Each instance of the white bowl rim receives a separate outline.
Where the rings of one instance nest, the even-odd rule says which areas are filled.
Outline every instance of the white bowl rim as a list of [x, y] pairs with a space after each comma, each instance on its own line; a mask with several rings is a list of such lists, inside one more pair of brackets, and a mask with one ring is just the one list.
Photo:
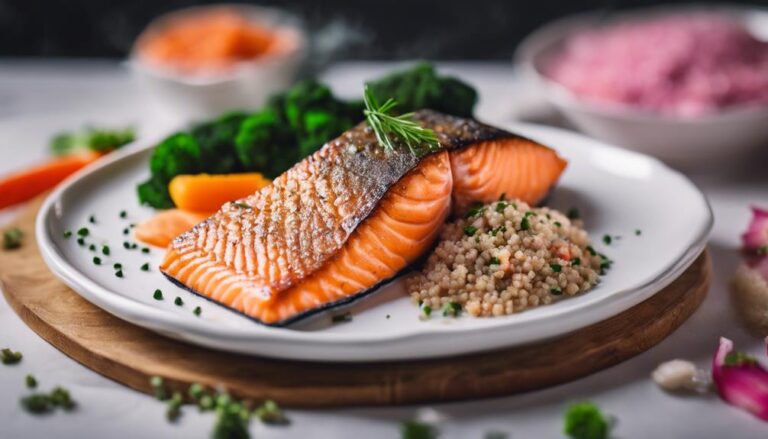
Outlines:
[[573, 108], [581, 111], [617, 119], [656, 123], [671, 123], [695, 126], [704, 124], [725, 123], [746, 118], [768, 118], [768, 105], [739, 105], [692, 117], [688, 117], [648, 110], [627, 104], [598, 101], [580, 97], [563, 85], [553, 80], [539, 70], [536, 64], [536, 58], [568, 35], [599, 19], [607, 17], [609, 21], [621, 21], [641, 17], [647, 17], [694, 10], [704, 12], [722, 12], [738, 16], [757, 14], [765, 15], [768, 21], [768, 9], [753, 5], [720, 3], [704, 4], [686, 3], [679, 4], [644, 6], [612, 12], [607, 15], [604, 11], [594, 10], [570, 15], [553, 20], [536, 29], [521, 42], [513, 57], [514, 62], [523, 69], [524, 73], [532, 76], [544, 87], [549, 98], [560, 106]]
[[[301, 58], [307, 50], [307, 37], [301, 20], [297, 16], [278, 8], [257, 5], [230, 3], [219, 3], [215, 4], [191, 6], [171, 11], [160, 15], [152, 19], [144, 28], [134, 42], [126, 62], [132, 69], [168, 80], [191, 86], [210, 86], [232, 81], [240, 77], [249, 75], [254, 69], [268, 67], [276, 64]], [[270, 54], [250, 59], [235, 61], [233, 69], [222, 72], [212, 72], [208, 74], [184, 74], [172, 68], [146, 62], [138, 54], [138, 48], [140, 41], [155, 29], [161, 26], [166, 22], [185, 15], [206, 11], [227, 9], [243, 11], [254, 16], [260, 16], [265, 19], [260, 23], [271, 26], [270, 30], [294, 39], [295, 47], [284, 53]]]

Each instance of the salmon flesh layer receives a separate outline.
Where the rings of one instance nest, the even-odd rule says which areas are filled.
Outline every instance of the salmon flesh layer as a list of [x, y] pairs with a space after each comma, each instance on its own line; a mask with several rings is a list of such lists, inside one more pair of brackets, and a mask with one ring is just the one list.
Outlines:
[[420, 125], [434, 130], [440, 142], [439, 151], [419, 157], [405, 148], [386, 150], [377, 143], [374, 133], [363, 123], [330, 142], [251, 196], [225, 205], [216, 213], [173, 241], [160, 268], [166, 276], [184, 287], [267, 325], [283, 325], [314, 312], [353, 300], [394, 276], [423, 255], [431, 248], [449, 214], [462, 215], [472, 203], [494, 201], [504, 194], [509, 198], [519, 198], [531, 204], [539, 202], [556, 182], [567, 163], [548, 147], [499, 129], [474, 121], [423, 110], [414, 115]]

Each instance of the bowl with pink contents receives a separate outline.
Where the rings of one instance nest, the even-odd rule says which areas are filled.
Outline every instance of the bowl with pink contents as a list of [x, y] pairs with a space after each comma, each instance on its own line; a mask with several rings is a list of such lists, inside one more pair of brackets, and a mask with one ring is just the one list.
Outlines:
[[543, 27], [528, 37], [519, 48], [517, 58], [538, 81], [547, 100], [578, 128], [596, 138], [654, 155], [676, 166], [698, 166], [743, 157], [760, 146], [768, 148], [768, 11], [754, 8], [723, 6], [705, 9], [690, 7], [644, 9], [610, 15], [602, 14], [585, 14], [559, 20]]

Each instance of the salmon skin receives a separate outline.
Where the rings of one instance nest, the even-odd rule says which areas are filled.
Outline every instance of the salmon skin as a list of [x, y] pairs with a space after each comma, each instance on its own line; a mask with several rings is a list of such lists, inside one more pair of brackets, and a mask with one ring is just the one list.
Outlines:
[[379, 145], [372, 130], [364, 122], [341, 135], [249, 197], [224, 204], [217, 213], [176, 238], [171, 244], [160, 269], [169, 279], [193, 292], [239, 312], [265, 325], [281, 326], [318, 311], [354, 300], [400, 273], [430, 249], [449, 214], [461, 215], [472, 202], [491, 202], [503, 194], [534, 204], [544, 197], [557, 180], [567, 164], [553, 150], [523, 137], [468, 119], [425, 110], [414, 113], [414, 119], [422, 126], [434, 130], [440, 142], [440, 149], [418, 157], [406, 148], [387, 149]]

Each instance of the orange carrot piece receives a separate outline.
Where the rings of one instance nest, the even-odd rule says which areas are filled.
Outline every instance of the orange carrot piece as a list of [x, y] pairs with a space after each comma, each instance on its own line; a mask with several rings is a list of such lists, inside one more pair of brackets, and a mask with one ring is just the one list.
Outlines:
[[162, 247], [166, 247], [174, 238], [190, 229], [195, 225], [214, 213], [198, 213], [185, 211], [178, 209], [162, 210], [154, 216], [139, 224], [136, 228], [134, 234], [137, 240], [150, 245]]
[[31, 199], [53, 188], [70, 175], [101, 157], [101, 153], [87, 152], [53, 159], [49, 161], [4, 177], [0, 179], [0, 210]]
[[270, 180], [259, 173], [240, 173], [238, 174], [230, 174], [212, 175], [208, 174], [188, 175], [180, 175], [173, 178], [169, 184], [169, 193], [176, 207], [183, 210], [197, 212], [216, 212], [224, 203], [248, 196], [269, 184]]

